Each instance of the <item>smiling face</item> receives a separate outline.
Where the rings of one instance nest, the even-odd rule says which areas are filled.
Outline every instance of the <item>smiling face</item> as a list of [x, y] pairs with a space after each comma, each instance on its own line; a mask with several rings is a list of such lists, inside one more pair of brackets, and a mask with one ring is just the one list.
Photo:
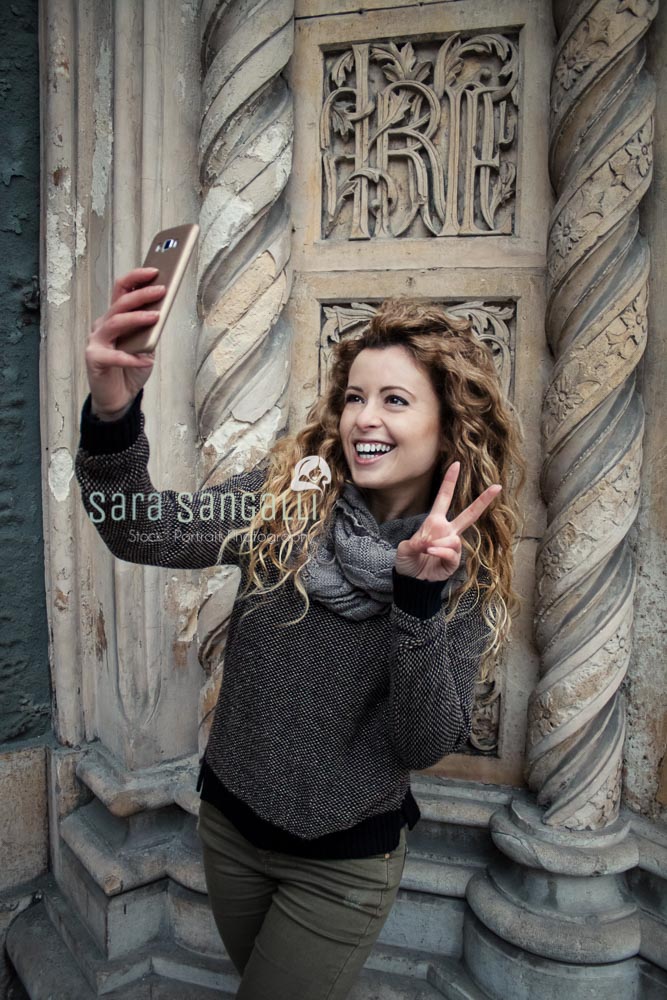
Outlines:
[[[395, 345], [384, 349], [365, 348], [355, 359], [350, 369], [344, 407], [339, 425], [342, 446], [355, 486], [368, 491], [369, 508], [379, 522], [427, 510], [434, 470], [439, 458], [442, 441], [439, 401], [429, 377], [415, 362], [406, 347]], [[365, 447], [359, 455], [357, 447], [361, 442], [392, 446], [370, 451]]]

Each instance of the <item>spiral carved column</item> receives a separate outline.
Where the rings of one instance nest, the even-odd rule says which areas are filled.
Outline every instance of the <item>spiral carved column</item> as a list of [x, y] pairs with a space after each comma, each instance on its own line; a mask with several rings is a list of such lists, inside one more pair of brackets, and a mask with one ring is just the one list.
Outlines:
[[289, 332], [279, 320], [290, 290], [290, 222], [284, 195], [292, 163], [293, 119], [292, 95], [282, 74], [293, 50], [293, 0], [258, 0], [252, 6], [239, 0], [215, 0], [202, 7], [202, 119], [199, 144], [202, 196], [198, 291], [202, 323], [196, 361], [195, 394], [196, 416], [210, 482], [217, 481], [260, 460], [287, 419], [283, 404], [288, 382]]
[[[221, 482], [233, 474], [253, 467], [264, 457], [286, 422], [292, 332], [281, 316], [291, 288], [290, 254], [291, 222], [284, 195], [292, 164], [293, 99], [283, 74], [294, 47], [294, 0], [204, 0], [201, 8], [202, 66], [202, 116], [199, 143], [201, 193], [198, 298], [201, 324], [197, 346], [194, 397], [198, 430], [202, 445], [202, 488]], [[197, 616], [200, 661], [209, 675], [200, 697], [200, 730], [199, 745], [203, 753], [221, 678], [219, 666], [234, 595], [227, 586], [210, 585]]]
[[544, 462], [541, 485], [548, 508], [548, 526], [537, 555], [536, 635], [544, 671], [529, 703], [528, 779], [540, 805], [546, 805], [544, 823], [578, 830], [603, 828], [619, 815], [625, 712], [621, 687], [630, 656], [635, 571], [627, 537], [638, 510], [644, 409], [635, 387], [635, 373], [645, 347], [649, 249], [638, 231], [638, 207], [651, 182], [654, 86], [644, 68], [644, 35], [658, 7], [647, 0], [603, 0], [595, 5], [578, 3], [562, 31], [555, 59], [552, 89], [550, 171], [557, 198], [549, 232], [547, 334], [555, 360], [554, 373], [543, 403]]
[[651, 181], [654, 87], [644, 68], [644, 38], [658, 5], [647, 0], [555, 0], [554, 19], [559, 36], [552, 72], [550, 170], [557, 201], [551, 216], [547, 253], [547, 337], [556, 362], [543, 404], [544, 462], [540, 486], [547, 505], [547, 527], [537, 553], [536, 641], [542, 657], [542, 675], [528, 703], [527, 778], [537, 804], [515, 801], [491, 816], [490, 833], [501, 855], [468, 882], [463, 956], [475, 982], [488, 996], [557, 997], [566, 981], [570, 1000], [638, 995], [639, 914], [624, 877], [638, 862], [638, 844], [619, 812], [625, 716], [621, 686], [629, 661], [635, 571], [627, 537], [638, 511], [644, 409], [635, 387], [635, 372], [645, 347], [649, 251], [638, 231], [638, 206]]

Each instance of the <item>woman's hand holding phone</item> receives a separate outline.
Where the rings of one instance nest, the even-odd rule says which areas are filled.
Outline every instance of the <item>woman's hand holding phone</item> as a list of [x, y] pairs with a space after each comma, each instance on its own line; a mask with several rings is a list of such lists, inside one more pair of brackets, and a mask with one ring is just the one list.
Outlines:
[[158, 269], [141, 267], [133, 270], [117, 279], [114, 284], [110, 308], [103, 316], [95, 320], [92, 331], [89, 335], [85, 353], [86, 368], [90, 388], [92, 413], [103, 420], [117, 420], [128, 411], [138, 393], [149, 378], [154, 362], [154, 351], [135, 354], [127, 353], [117, 346], [117, 341], [130, 333], [143, 330], [156, 322], [159, 314], [150, 309], [165, 296], [166, 288], [160, 285], [139, 286], [154, 279]]

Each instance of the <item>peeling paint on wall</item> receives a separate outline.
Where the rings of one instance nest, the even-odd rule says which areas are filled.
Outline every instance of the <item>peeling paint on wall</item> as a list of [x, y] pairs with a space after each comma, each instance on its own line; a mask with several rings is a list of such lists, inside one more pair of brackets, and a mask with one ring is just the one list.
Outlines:
[[66, 499], [69, 493], [69, 485], [74, 473], [74, 466], [72, 456], [67, 448], [62, 447], [56, 450], [52, 455], [49, 463], [48, 472], [48, 481], [51, 492], [55, 499], [60, 502]]
[[85, 254], [87, 245], [86, 236], [86, 232], [84, 216], [84, 209], [82, 205], [77, 202], [76, 221], [76, 238], [75, 255], [77, 260]]
[[68, 301], [73, 268], [73, 260], [69, 245], [68, 236], [61, 231], [61, 227], [64, 223], [62, 215], [52, 210], [47, 207], [46, 218], [46, 258], [48, 262], [47, 287], [47, 296], [50, 303], [55, 306], [62, 305]]
[[223, 567], [219, 570], [216, 570], [207, 580], [206, 596], [211, 596], [227, 584], [230, 576], [230, 567]]

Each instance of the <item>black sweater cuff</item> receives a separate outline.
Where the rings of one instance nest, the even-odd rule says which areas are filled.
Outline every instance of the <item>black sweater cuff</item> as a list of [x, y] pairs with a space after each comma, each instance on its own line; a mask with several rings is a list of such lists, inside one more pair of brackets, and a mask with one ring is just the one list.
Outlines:
[[432, 617], [441, 609], [443, 601], [443, 591], [447, 581], [434, 581], [420, 580], [414, 577], [400, 574], [392, 566], [393, 600], [398, 608], [409, 614], [422, 619], [427, 619]]
[[80, 425], [80, 438], [79, 447], [83, 449], [90, 454], [108, 454], [124, 450], [134, 444], [141, 430], [141, 403], [144, 389], [141, 387], [130, 408], [121, 418], [111, 421], [102, 421], [91, 413], [92, 399], [90, 392], [82, 406]]

